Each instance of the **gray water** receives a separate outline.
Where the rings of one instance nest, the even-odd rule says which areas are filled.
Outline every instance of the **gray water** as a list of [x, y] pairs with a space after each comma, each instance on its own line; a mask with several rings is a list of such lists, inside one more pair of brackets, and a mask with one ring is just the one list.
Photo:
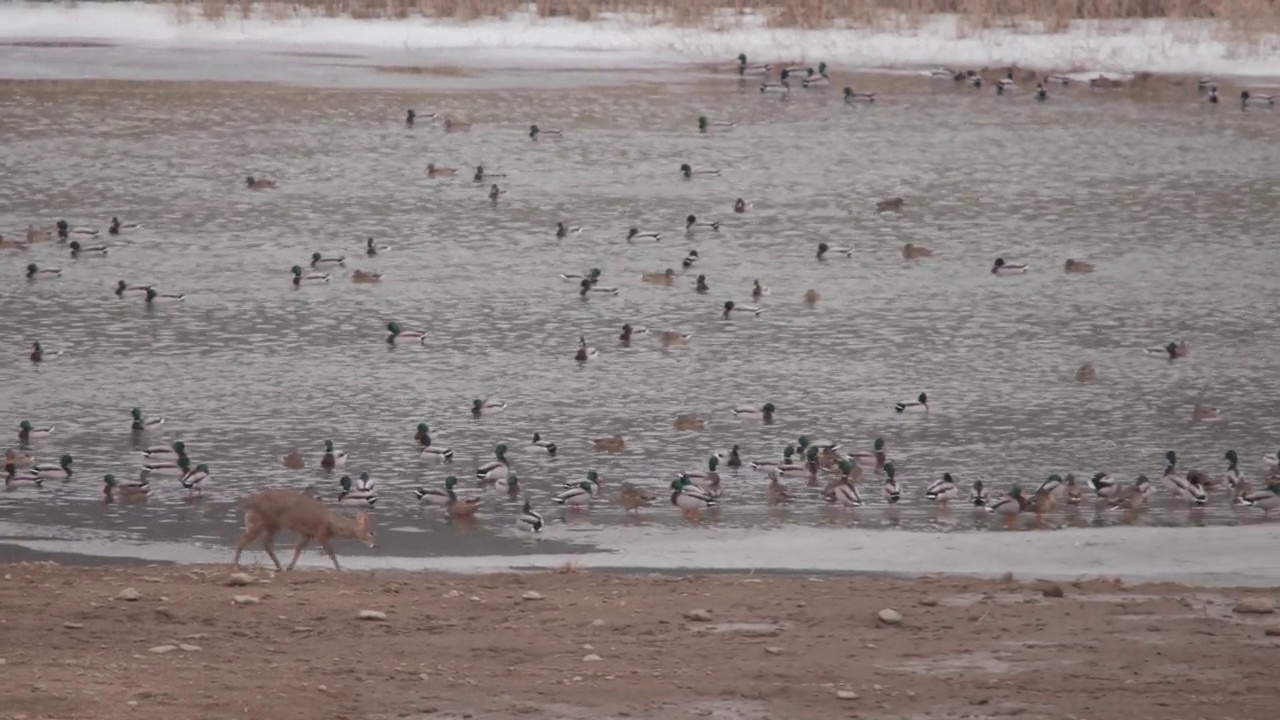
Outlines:
[[[219, 547], [237, 536], [240, 501], [256, 487], [316, 485], [332, 496], [338, 476], [316, 469], [324, 439], [350, 454], [346, 473], [369, 472], [377, 483], [379, 537], [384, 555], [484, 555], [530, 552], [514, 525], [519, 502], [489, 489], [477, 524], [457, 524], [414, 502], [410, 491], [455, 473], [472, 490], [472, 469], [504, 441], [530, 501], [553, 522], [549, 549], [621, 522], [697, 539], [710, 528], [770, 528], [785, 545], [788, 527], [815, 526], [964, 531], [990, 527], [966, 509], [942, 513], [920, 497], [927, 482], [950, 470], [963, 485], [980, 478], [996, 489], [1034, 485], [1050, 473], [1159, 475], [1169, 448], [1188, 466], [1221, 473], [1223, 451], [1236, 448], [1255, 483], [1277, 447], [1276, 219], [1275, 153], [1280, 115], [1199, 104], [1192, 89], [1159, 86], [1133, 91], [1061, 90], [1045, 105], [903, 76], [859, 76], [858, 84], [882, 93], [874, 107], [844, 107], [835, 92], [795, 92], [785, 103], [720, 76], [676, 70], [572, 87], [483, 89], [503, 82], [476, 72], [474, 82], [414, 73], [421, 90], [309, 88], [244, 83], [5, 82], [0, 97], [0, 234], [20, 236], [27, 223], [96, 225], [111, 248], [108, 257], [71, 260], [63, 244], [0, 251], [0, 408], [10, 447], [20, 420], [57, 425], [55, 437], [35, 447], [41, 462], [72, 453], [76, 479], [0, 493], [0, 519], [26, 526], [102, 529], [138, 540], [184, 540]], [[669, 479], [737, 443], [746, 458], [774, 459], [802, 433], [863, 449], [882, 436], [906, 489], [903, 504], [889, 511], [869, 479], [865, 509], [837, 512], [796, 482], [797, 502], [787, 510], [769, 510], [759, 474], [726, 472], [723, 506], [693, 525], [666, 502]], [[134, 476], [140, 461], [128, 429], [133, 406], [168, 421], [147, 443], [178, 440], [214, 474], [202, 500], [189, 502], [176, 479], [160, 480], [146, 505], [104, 505], [101, 475]], [[1231, 507], [1221, 491], [1195, 513], [1167, 495], [1134, 519], [1086, 506], [1052, 513], [1043, 528], [1258, 523], [1262, 513]], [[556, 486], [596, 469], [606, 478], [606, 498], [625, 480], [660, 497], [636, 519], [605, 499], [580, 514], [561, 513], [549, 500]], [[349, 258], [328, 285], [293, 289], [288, 271], [317, 251]], [[154, 310], [111, 293], [118, 279], [188, 294], [184, 303]], [[421, 465], [411, 436], [420, 421], [458, 454], [453, 467]], [[583, 301], [557, 274], [600, 267], [618, 297]], [[615, 340], [622, 323], [694, 334], [689, 345], [663, 349], [652, 335], [623, 348]], [[407, 106], [473, 121], [467, 134], [401, 124]], [[772, 288], [759, 319], [722, 321], [723, 301], [748, 302], [755, 278]], [[639, 274], [673, 268], [694, 247], [703, 259], [670, 288], [641, 284]], [[496, 207], [465, 170], [479, 163], [508, 177]], [[425, 345], [384, 343], [388, 320], [431, 332]], [[775, 425], [734, 419], [729, 408], [770, 402], [779, 408]], [[1191, 343], [1191, 356], [1171, 364], [1141, 351], [1174, 338]], [[507, 412], [472, 422], [467, 408], [477, 396], [510, 403]], [[928, 415], [896, 415], [891, 406], [926, 390], [932, 402]], [[988, 271], [995, 256], [1032, 264], [1026, 276], [996, 277]], [[686, 214], [724, 222], [720, 232], [684, 237]], [[26, 283], [26, 262], [64, 268], [61, 279]], [[595, 452], [588, 439], [618, 433], [628, 442], [621, 454]], [[535, 431], [561, 446], [558, 459], [540, 457], [526, 446]], [[104, 234], [112, 214], [145, 227], [124, 239]], [[64, 355], [35, 368], [26, 360], [32, 340]], [[814, 259], [818, 242], [856, 248], [854, 258]], [[735, 129], [698, 135], [697, 115], [736, 121]], [[682, 181], [680, 163], [723, 170], [720, 178]], [[906, 241], [935, 249], [935, 258], [907, 263], [899, 252]], [[279, 190], [256, 193], [242, 187], [247, 173], [279, 180]], [[663, 231], [659, 244], [626, 244], [628, 227]], [[875, 214], [874, 202], [898, 194], [909, 201], [902, 214]], [[1221, 423], [1193, 422], [1195, 402], [1223, 408]], [[583, 367], [572, 360], [580, 334], [601, 352]], [[351, 267], [386, 272], [380, 285], [353, 285]], [[674, 431], [679, 412], [706, 418], [703, 432]], [[529, 140], [532, 123], [566, 129], [563, 139]], [[286, 471], [279, 458], [299, 447], [311, 470]], [[430, 162], [464, 169], [457, 179], [427, 179]], [[1097, 264], [1092, 275], [1063, 274], [1068, 256]], [[1099, 369], [1096, 383], [1075, 383], [1074, 370], [1087, 360]], [[587, 226], [583, 234], [556, 241], [556, 220]], [[361, 252], [368, 235], [393, 249], [369, 260]], [[712, 293], [693, 293], [695, 273], [706, 273]], [[755, 204], [745, 215], [730, 210], [739, 195]], [[810, 287], [823, 295], [814, 309], [801, 302]]]

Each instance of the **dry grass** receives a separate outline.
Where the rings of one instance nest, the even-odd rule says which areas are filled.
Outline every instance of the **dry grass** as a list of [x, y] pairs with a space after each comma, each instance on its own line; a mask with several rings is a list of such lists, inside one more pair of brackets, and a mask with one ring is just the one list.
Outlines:
[[1009, 27], [1046, 32], [1061, 31], [1076, 20], [1199, 19], [1217, 20], [1237, 32], [1258, 33], [1280, 30], [1280, 0], [701, 0], [256, 0], [171, 0], [180, 19], [198, 15], [214, 23], [255, 14], [279, 20], [301, 15], [369, 19], [424, 17], [466, 21], [484, 18], [499, 18], [533, 10], [539, 17], [567, 17], [583, 21], [592, 20], [605, 13], [628, 13], [683, 25], [697, 25], [749, 13], [763, 16], [771, 26], [817, 28], [839, 23], [861, 27], [916, 25], [934, 14], [955, 13], [972, 29]]

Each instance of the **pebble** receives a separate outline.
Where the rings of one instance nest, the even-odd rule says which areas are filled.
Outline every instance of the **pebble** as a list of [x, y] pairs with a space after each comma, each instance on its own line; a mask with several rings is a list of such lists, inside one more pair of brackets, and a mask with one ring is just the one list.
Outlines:
[[859, 699], [859, 695], [855, 692], [847, 690], [839, 690], [835, 693], [837, 698], [843, 700], [855, 700]]
[[783, 652], [782, 648], [775, 646], [766, 646], [764, 649], [767, 654], [774, 655], [779, 655]]
[[117, 595], [117, 599], [127, 601], [136, 601], [141, 598], [141, 594], [134, 587], [127, 587]]
[[156, 654], [166, 654], [173, 651], [178, 650], [178, 647], [174, 645], [158, 645], [160, 646], [151, 647], [149, 651]]
[[583, 659], [584, 662], [599, 662], [603, 660], [603, 658], [597, 654], [592, 653], [584, 656]]
[[534, 601], [543, 599], [543, 595], [533, 590], [529, 590], [524, 592], [521, 597], [525, 600]]
[[686, 611], [683, 616], [689, 620], [695, 622], [710, 622], [712, 618], [711, 612], [705, 609], [698, 608]]
[[241, 572], [237, 572], [229, 575], [225, 582], [226, 585], [232, 587], [241, 587], [250, 585], [255, 582], [254, 578], [249, 574]]
[[159, 583], [163, 582], [163, 579], [159, 577], [149, 576], [143, 576], [138, 579], [144, 582], [155, 583]]
[[940, 604], [939, 600], [935, 598], [923, 598], [918, 601], [921, 606], [931, 607], [935, 607]]
[[237, 605], [251, 605], [260, 603], [260, 599], [256, 596], [250, 595], [235, 595], [233, 598], [233, 603]]
[[316, 686], [316, 689], [320, 692], [324, 693], [328, 691], [327, 685], [321, 684]]
[[1234, 608], [1234, 613], [1249, 614], [1272, 614], [1275, 610], [1273, 604], [1266, 598], [1255, 597], [1242, 599]]
[[451, 590], [444, 594], [441, 598], [447, 599], [456, 598], [461, 596], [462, 594], [461, 592], [455, 589], [456, 590]]
[[196, 652], [203, 651], [201, 647], [197, 645], [184, 643], [178, 645], [179, 649], [184, 652]]
[[901, 625], [903, 618], [899, 612], [889, 608], [887, 608], [880, 611], [877, 616], [879, 621], [887, 625]]
[[0, 666], [5, 666], [7, 663], [6, 659], [2, 658], [0, 658]]
[[1280, 637], [1280, 625], [1275, 625], [1269, 627], [1265, 629], [1264, 634], [1271, 637]]
[[1064, 598], [1064, 592], [1060, 585], [1053, 584], [1043, 588], [1042, 593], [1045, 598]]
[[67, 629], [81, 629], [85, 627], [84, 624], [80, 623], [67, 621], [63, 623], [63, 627]]
[[594, 619], [591, 624], [592, 627], [601, 627], [605, 625], [605, 621], [602, 619]]
[[386, 621], [387, 617], [386, 613], [375, 610], [366, 610], [368, 609], [358, 611], [358, 618], [362, 620], [379, 621]]

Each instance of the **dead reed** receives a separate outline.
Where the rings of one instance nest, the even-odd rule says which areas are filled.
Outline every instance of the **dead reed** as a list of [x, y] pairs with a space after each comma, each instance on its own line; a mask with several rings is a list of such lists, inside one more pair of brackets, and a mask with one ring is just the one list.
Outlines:
[[1063, 31], [1072, 21], [1161, 19], [1182, 20], [1213, 20], [1237, 32], [1262, 34], [1280, 30], [1280, 0], [171, 0], [180, 19], [198, 15], [210, 21], [256, 16], [281, 19], [299, 16], [348, 17], [360, 19], [400, 19], [422, 17], [464, 21], [508, 16], [531, 11], [542, 17], [566, 17], [587, 22], [608, 13], [633, 15], [683, 25], [707, 24], [750, 13], [765, 18], [771, 26], [815, 28], [840, 24], [857, 27], [914, 26], [937, 14], [956, 14], [969, 29], [1010, 27], [1043, 32]]

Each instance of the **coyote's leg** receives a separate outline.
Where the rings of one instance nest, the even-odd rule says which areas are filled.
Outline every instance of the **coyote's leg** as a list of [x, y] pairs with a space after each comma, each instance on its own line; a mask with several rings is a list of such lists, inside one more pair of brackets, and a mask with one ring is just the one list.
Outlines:
[[322, 536], [320, 540], [320, 543], [331, 559], [337, 571], [341, 569], [333, 549], [330, 542], [330, 538]]
[[235, 566], [239, 566], [242, 550], [255, 540], [265, 530], [265, 526], [260, 523], [256, 514], [251, 509], [245, 513], [245, 521], [246, 529], [236, 548], [233, 563]]
[[293, 557], [287, 569], [292, 570], [300, 556], [301, 552], [304, 550], [311, 540], [311, 536], [307, 535], [302, 535], [296, 545]]
[[266, 532], [263, 542], [263, 546], [264, 550], [273, 561], [278, 571], [283, 569], [273, 550], [273, 542], [277, 530], [273, 528], [269, 528]]

